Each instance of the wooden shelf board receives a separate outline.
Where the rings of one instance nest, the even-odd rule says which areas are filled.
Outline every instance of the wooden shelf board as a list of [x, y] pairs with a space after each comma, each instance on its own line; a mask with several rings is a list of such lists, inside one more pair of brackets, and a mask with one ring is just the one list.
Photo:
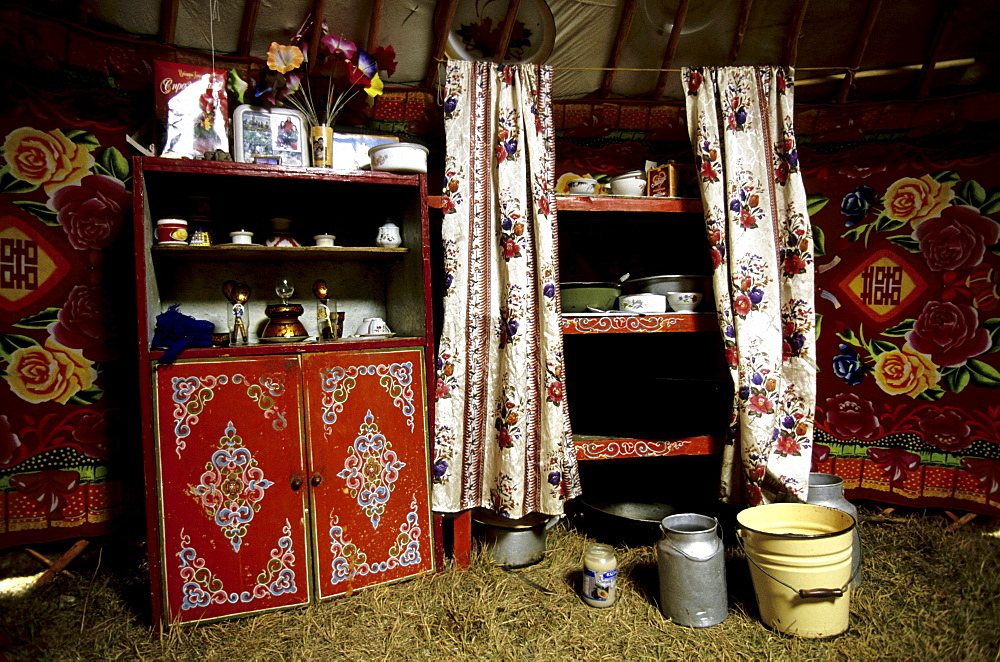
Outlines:
[[336, 170], [328, 168], [297, 166], [279, 166], [263, 164], [154, 157], [142, 157], [144, 172], [168, 172], [204, 175], [233, 175], [266, 177], [284, 179], [340, 181], [355, 183], [373, 183], [418, 186], [423, 175], [364, 170]]
[[[339, 351], [375, 348], [396, 348], [428, 345], [423, 337], [396, 337], [385, 339], [364, 339], [348, 337], [335, 341], [296, 343], [259, 343], [221, 347], [190, 348], [183, 351], [178, 359], [214, 359], [239, 358], [263, 355], [288, 354], [300, 354], [335, 350]], [[164, 352], [157, 350], [149, 352], [149, 359], [156, 361]]]
[[362, 261], [390, 260], [409, 252], [409, 248], [353, 247], [276, 247], [257, 245], [242, 245], [223, 244], [210, 246], [155, 245], [150, 248], [155, 259], [167, 259], [183, 261], [235, 261], [250, 262], [254, 261], [323, 260], [339, 260]]
[[577, 460], [598, 460], [632, 458], [672, 456], [705, 455], [715, 454], [721, 450], [722, 444], [720, 440], [710, 435], [699, 435], [668, 440], [574, 434], [574, 441], [577, 451]]
[[672, 212], [703, 213], [703, 206], [700, 198], [679, 198], [639, 197], [600, 195], [556, 195], [556, 208], [561, 211], [602, 212]]

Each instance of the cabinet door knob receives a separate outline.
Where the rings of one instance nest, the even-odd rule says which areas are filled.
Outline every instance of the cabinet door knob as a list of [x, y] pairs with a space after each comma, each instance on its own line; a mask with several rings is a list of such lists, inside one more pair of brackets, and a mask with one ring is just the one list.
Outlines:
[[310, 484], [314, 487], [318, 487], [323, 481], [322, 475], [317, 473], [312, 476], [310, 480]]
[[297, 475], [293, 476], [290, 482], [290, 486], [293, 491], [298, 491], [302, 486], [304, 482], [302, 476]]

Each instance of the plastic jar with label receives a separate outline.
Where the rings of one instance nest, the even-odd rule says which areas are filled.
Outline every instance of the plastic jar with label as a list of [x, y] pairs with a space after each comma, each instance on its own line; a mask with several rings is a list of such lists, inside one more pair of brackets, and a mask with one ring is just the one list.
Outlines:
[[587, 547], [584, 556], [584, 564], [581, 596], [586, 603], [594, 607], [602, 608], [611, 606], [615, 603], [618, 566], [614, 548], [609, 545], [601, 544], [592, 544]]

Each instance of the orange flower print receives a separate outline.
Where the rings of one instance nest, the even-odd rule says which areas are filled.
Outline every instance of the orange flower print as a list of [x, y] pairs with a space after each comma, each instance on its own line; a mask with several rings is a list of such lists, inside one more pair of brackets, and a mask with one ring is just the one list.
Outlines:
[[937, 387], [940, 377], [937, 366], [925, 355], [914, 351], [907, 344], [900, 350], [894, 350], [882, 353], [878, 357], [873, 371], [876, 382], [883, 391], [891, 395], [907, 395], [914, 399], [926, 390]]
[[85, 146], [75, 144], [58, 129], [54, 129], [46, 133], [30, 127], [21, 127], [8, 134], [3, 144], [3, 153], [10, 168], [11, 174], [18, 179], [43, 188], [48, 195], [64, 186], [76, 183], [88, 174], [94, 162], [93, 156]]
[[14, 393], [26, 401], [33, 403], [52, 401], [65, 404], [80, 391], [88, 389], [92, 386], [97, 375], [92, 362], [73, 350], [56, 343], [51, 337], [46, 340], [44, 347], [36, 345], [17, 349], [12, 353], [6, 376], [9, 386]]
[[929, 175], [924, 175], [918, 179], [907, 177], [896, 181], [887, 189], [884, 199], [886, 211], [890, 219], [910, 222], [914, 230], [925, 220], [939, 215], [950, 203], [954, 195], [950, 184], [938, 182]]

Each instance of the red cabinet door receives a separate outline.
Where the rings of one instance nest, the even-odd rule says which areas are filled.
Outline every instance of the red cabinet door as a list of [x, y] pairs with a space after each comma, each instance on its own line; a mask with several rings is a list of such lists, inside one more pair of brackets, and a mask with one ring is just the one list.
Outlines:
[[301, 396], [298, 358], [277, 356], [231, 360], [183, 361], [156, 369], [156, 451], [159, 478], [160, 536], [163, 600], [168, 623], [217, 618], [306, 604], [310, 601], [309, 561], [304, 519], [307, 493], [301, 423]]
[[424, 361], [422, 349], [311, 354], [303, 357], [303, 387], [305, 391], [308, 445], [318, 596], [323, 599], [365, 587], [398, 580], [434, 570], [433, 524], [430, 518]]

